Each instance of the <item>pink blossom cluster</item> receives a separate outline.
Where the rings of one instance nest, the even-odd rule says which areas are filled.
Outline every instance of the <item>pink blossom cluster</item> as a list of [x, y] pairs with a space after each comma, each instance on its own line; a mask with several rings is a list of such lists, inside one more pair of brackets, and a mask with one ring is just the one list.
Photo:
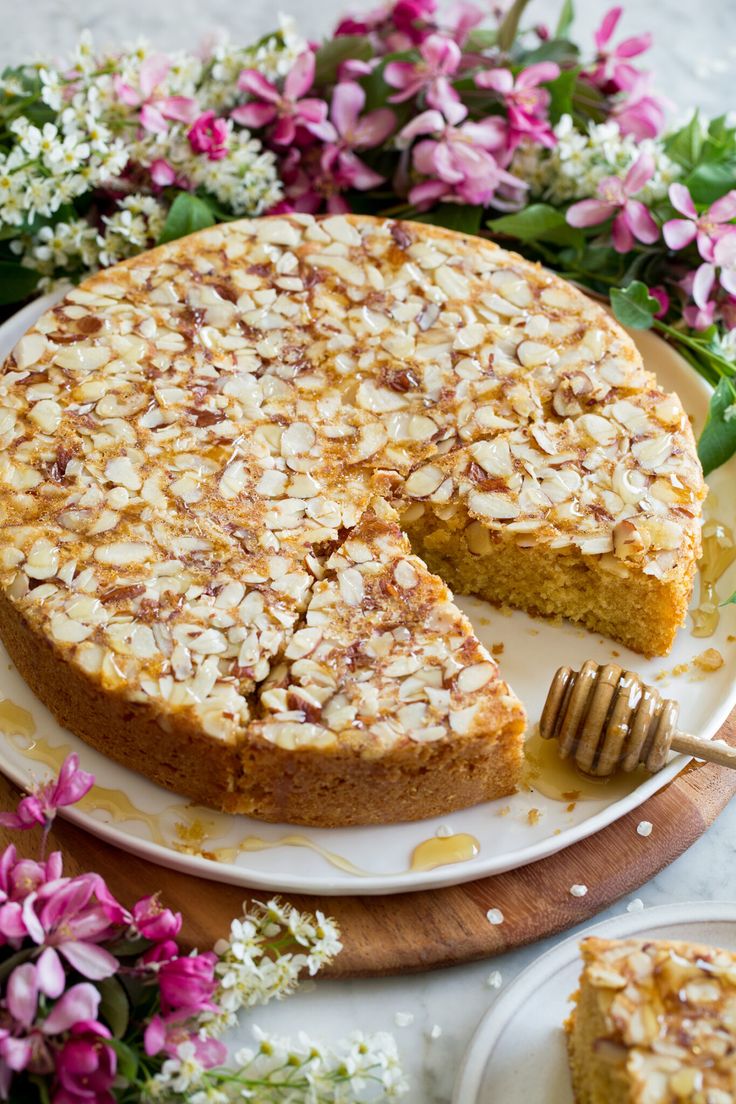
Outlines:
[[[685, 322], [694, 329], [703, 330], [719, 319], [730, 329], [736, 324], [736, 191], [730, 191], [699, 212], [687, 187], [679, 182], [669, 187], [669, 204], [680, 217], [666, 219], [660, 224], [650, 209], [637, 196], [654, 175], [654, 164], [650, 155], [642, 154], [623, 177], [607, 177], [599, 183], [597, 197], [575, 203], [568, 209], [566, 219], [573, 227], [584, 228], [611, 222], [611, 238], [614, 249], [623, 255], [631, 252], [636, 242], [652, 246], [662, 237], [667, 247], [676, 255], [686, 251], [675, 288], [686, 297], [682, 312]], [[661, 306], [659, 317], [665, 317], [670, 305], [670, 296], [664, 287], [657, 285], [650, 290]], [[698, 267], [690, 267], [694, 244], [697, 252]]]
[[[114, 86], [118, 101], [136, 113], [141, 134], [168, 136], [172, 123], [185, 124], [186, 136], [192, 152], [212, 161], [219, 161], [228, 156], [229, 148], [230, 125], [227, 118], [217, 116], [214, 110], [201, 111], [194, 97], [168, 96], [162, 92], [162, 86], [171, 70], [172, 62], [164, 54], [154, 54], [144, 59], [139, 67], [136, 87], [116, 75], [114, 79]], [[185, 189], [191, 188], [190, 182], [180, 177], [172, 164], [164, 158], [156, 158], [149, 167], [152, 182], [159, 188], [172, 185]]]
[[657, 137], [664, 125], [665, 103], [651, 88], [651, 73], [637, 69], [630, 61], [648, 50], [652, 39], [649, 33], [627, 38], [615, 45], [611, 42], [623, 11], [619, 5], [607, 11], [594, 37], [597, 53], [593, 66], [584, 73], [584, 77], [603, 94], [613, 98], [612, 115], [623, 134], [631, 134], [640, 139]]
[[[315, 50], [307, 48], [284, 79], [274, 83], [255, 70], [242, 71], [238, 85], [249, 99], [230, 114], [233, 121], [256, 131], [278, 158], [285, 195], [278, 211], [348, 211], [350, 191], [388, 190], [406, 201], [411, 209], [426, 210], [441, 201], [510, 210], [523, 206], [528, 186], [509, 169], [516, 149], [523, 143], [550, 148], [556, 142], [549, 117], [551, 84], [560, 76], [560, 66], [551, 60], [514, 68], [503, 53], [477, 51], [468, 35], [485, 19], [486, 11], [467, 0], [454, 5], [444, 25], [438, 21], [436, 0], [392, 0], [371, 12], [341, 20], [334, 35], [366, 36], [374, 56], [368, 61], [353, 59], [340, 64], [335, 83], [315, 87]], [[611, 42], [622, 9], [613, 8], [596, 34], [596, 57], [583, 76], [603, 94], [622, 134], [651, 137], [662, 128], [663, 106], [648, 90], [648, 75], [637, 70], [629, 61], [649, 47], [649, 36], [627, 39], [615, 46]], [[382, 88], [380, 104], [366, 111], [366, 86]], [[538, 27], [536, 34], [543, 40], [548, 32]], [[396, 52], [410, 55], [397, 60]]]
[[[0, 856], [0, 958], [13, 965], [3, 983], [0, 1004], [0, 1099], [7, 1099], [13, 1077], [24, 1073], [49, 1079], [52, 1104], [112, 1104], [117, 1058], [110, 1029], [100, 1018], [101, 994], [97, 984], [111, 978], [135, 978], [156, 991], [158, 1009], [145, 1030], [146, 1054], [174, 1054], [182, 1042], [195, 1041], [199, 1061], [208, 1068], [221, 1062], [226, 1051], [218, 1041], [200, 1042], [194, 1023], [201, 1012], [218, 1010], [212, 999], [216, 986], [214, 953], [183, 955], [175, 941], [181, 927], [181, 915], [161, 906], [156, 896], [140, 899], [129, 912], [115, 899], [100, 875], [93, 873], [64, 877], [60, 852], [38, 861], [20, 857], [12, 844]], [[21, 800], [16, 813], [1, 815], [4, 825], [24, 829], [40, 824], [47, 829], [58, 808], [78, 801], [95, 779], [79, 769], [76, 755], [68, 756], [57, 779]]]

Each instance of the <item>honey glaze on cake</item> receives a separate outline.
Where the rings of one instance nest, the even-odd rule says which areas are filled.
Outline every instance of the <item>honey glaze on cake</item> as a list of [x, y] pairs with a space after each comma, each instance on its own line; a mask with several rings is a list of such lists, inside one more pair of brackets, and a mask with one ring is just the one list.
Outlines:
[[[6, 362], [0, 384], [0, 496], [5, 542], [0, 552], [0, 631], [22, 673], [59, 719], [103, 751], [196, 800], [270, 819], [332, 825], [428, 816], [513, 791], [519, 779], [524, 711], [417, 552], [453, 586], [533, 610], [572, 616], [649, 654], [666, 650], [685, 613], [697, 551], [702, 479], [687, 418], [677, 398], [660, 392], [629, 339], [602, 310], [559, 279], [487, 242], [435, 229], [361, 218], [292, 216], [241, 222], [203, 231], [92, 277], [41, 318]], [[355, 558], [350, 539], [369, 516], [387, 528], [384, 539]], [[397, 509], [415, 555], [404, 545], [389, 503]]]

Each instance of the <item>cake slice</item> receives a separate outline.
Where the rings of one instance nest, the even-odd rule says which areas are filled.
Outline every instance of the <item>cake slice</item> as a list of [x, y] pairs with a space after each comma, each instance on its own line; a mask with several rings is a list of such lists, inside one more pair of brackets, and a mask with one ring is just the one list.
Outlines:
[[273, 669], [260, 694], [260, 719], [244, 733], [242, 789], [231, 798], [234, 810], [277, 821], [288, 811], [290, 821], [328, 826], [419, 819], [506, 795], [516, 790], [521, 773], [524, 710], [443, 584], [412, 552], [391, 508], [380, 502], [369, 511], [326, 563], [324, 578], [315, 583], [302, 628], [297, 630], [285, 650], [283, 663]]
[[676, 1104], [687, 1100], [691, 1104], [731, 1104], [736, 1098], [736, 954], [692, 943], [635, 939], [612, 941], [590, 937], [580, 945], [584, 965], [574, 1010], [566, 1024], [572, 1081], [577, 1104]]

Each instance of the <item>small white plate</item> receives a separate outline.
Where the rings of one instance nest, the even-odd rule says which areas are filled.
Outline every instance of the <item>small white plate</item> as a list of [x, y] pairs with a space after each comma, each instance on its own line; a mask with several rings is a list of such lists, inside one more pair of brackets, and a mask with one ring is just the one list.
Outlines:
[[[0, 702], [0, 768], [21, 786], [48, 776], [65, 749], [78, 752], [82, 766], [96, 775], [97, 784], [80, 807], [69, 810], [69, 819], [107, 841], [166, 866], [206, 878], [262, 889], [322, 894], [384, 894], [453, 885], [510, 870], [548, 856], [596, 832], [633, 809], [674, 778], [686, 761], [680, 757], [624, 797], [604, 787], [592, 798], [578, 801], [574, 808], [532, 790], [454, 814], [417, 823], [321, 830], [265, 824], [240, 816], [228, 816], [191, 805], [94, 751], [58, 724], [32, 694], [0, 649], [0, 695], [32, 714], [33, 745], [5, 722]], [[489, 646], [502, 644], [501, 670], [525, 704], [531, 726], [538, 720], [549, 683], [559, 663], [579, 667], [588, 656], [604, 664], [614, 658], [680, 701], [682, 729], [708, 738], [714, 735], [736, 702], [736, 642], [736, 606], [725, 607], [717, 634], [706, 640], [692, 638], [689, 623], [680, 633], [669, 657], [651, 661], [571, 624], [536, 620], [518, 611], [507, 616], [482, 601], [459, 598], [481, 640]], [[665, 388], [677, 391], [699, 430], [707, 412], [710, 389], [673, 350], [650, 333], [634, 334], [644, 357]], [[433, 869], [412, 869], [412, 855], [418, 844], [449, 831], [477, 840], [478, 853]], [[717, 504], [717, 518], [736, 530], [736, 457], [709, 479]], [[27, 329], [54, 300], [48, 297], [31, 304], [0, 327], [0, 360]], [[722, 668], [704, 677], [693, 671], [691, 659], [711, 646], [725, 659]], [[736, 589], [736, 563], [719, 586], [723, 598]], [[678, 666], [680, 673], [663, 675]]]
[[594, 926], [551, 949], [525, 970], [494, 1003], [479, 1025], [461, 1066], [453, 1098], [455, 1104], [573, 1104], [562, 1024], [570, 1012], [569, 996], [576, 990], [582, 965], [578, 945], [588, 935], [617, 939], [645, 935], [654, 939], [672, 939], [704, 943], [732, 951], [736, 951], [736, 903], [716, 902], [694, 902], [656, 907], [639, 914], [624, 914]]

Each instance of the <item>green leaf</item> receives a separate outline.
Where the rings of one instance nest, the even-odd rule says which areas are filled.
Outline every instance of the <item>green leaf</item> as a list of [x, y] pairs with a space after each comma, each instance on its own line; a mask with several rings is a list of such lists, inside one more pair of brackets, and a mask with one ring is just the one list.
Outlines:
[[553, 38], [541, 43], [538, 47], [529, 51], [524, 51], [514, 60], [525, 67], [544, 61], [553, 61], [561, 65], [568, 65], [573, 64], [577, 61], [579, 54], [578, 47], [569, 40], [562, 38]]
[[128, 1025], [130, 1012], [129, 1000], [124, 988], [118, 979], [113, 976], [98, 981], [97, 987], [102, 997], [99, 1009], [99, 1014], [109, 1027], [114, 1037], [121, 1038], [124, 1034]]
[[523, 242], [532, 242], [541, 241], [567, 245], [581, 243], [584, 236], [580, 230], [569, 225], [561, 211], [547, 204], [535, 203], [518, 212], [500, 217], [490, 221], [487, 225], [493, 232], [517, 238]]
[[188, 192], [180, 192], [174, 200], [170, 209], [162, 232], [158, 244], [162, 244], [185, 236], [214, 224], [216, 220], [210, 207], [204, 200]]
[[113, 1038], [109, 1040], [109, 1044], [114, 1050], [118, 1058], [118, 1075], [126, 1082], [132, 1082], [135, 1078], [137, 1073], [139, 1062], [138, 1057], [134, 1050], [125, 1043], [118, 1039]]
[[580, 68], [575, 67], [562, 70], [557, 78], [546, 85], [550, 93], [549, 117], [552, 124], [556, 124], [563, 114], [572, 114], [573, 108], [573, 92], [575, 88]]
[[0, 306], [23, 301], [33, 294], [40, 278], [40, 273], [12, 262], [0, 261]]
[[515, 0], [506, 13], [498, 29], [497, 36], [497, 43], [500, 50], [504, 52], [508, 52], [515, 41], [518, 31], [519, 23], [522, 15], [530, 0]]
[[315, 86], [319, 88], [324, 85], [330, 85], [336, 82], [338, 69], [342, 63], [348, 60], [359, 60], [368, 61], [373, 57], [374, 51], [368, 36], [360, 35], [341, 35], [326, 42], [317, 50], [315, 60]]
[[573, 0], [563, 0], [563, 3], [553, 37], [558, 38], [566, 37], [574, 21], [574, 7]]
[[465, 41], [464, 48], [465, 52], [470, 53], [474, 53], [481, 52], [495, 45], [497, 40], [497, 30], [494, 28], [474, 28], [468, 35]]
[[483, 207], [460, 204], [443, 203], [438, 205], [428, 212], [412, 216], [413, 221], [429, 223], [462, 233], [471, 234], [479, 234]]
[[725, 606], [729, 604], [736, 604], [736, 590], [730, 597], [720, 604], [721, 606]]
[[736, 159], [717, 162], [706, 162], [699, 165], [688, 175], [684, 182], [689, 189], [696, 204], [709, 205], [730, 190], [736, 187]]
[[678, 131], [672, 133], [665, 139], [665, 151], [670, 158], [688, 170], [693, 169], [699, 160], [704, 141], [703, 128], [697, 110], [690, 121]]
[[736, 451], [736, 382], [724, 376], [719, 382], [711, 398], [707, 420], [698, 443], [698, 454], [706, 476], [727, 461]]
[[613, 288], [610, 293], [610, 299], [615, 317], [623, 325], [632, 329], [647, 329], [652, 326], [655, 314], [660, 310], [660, 303], [650, 295], [645, 284], [635, 280], [622, 289]]

